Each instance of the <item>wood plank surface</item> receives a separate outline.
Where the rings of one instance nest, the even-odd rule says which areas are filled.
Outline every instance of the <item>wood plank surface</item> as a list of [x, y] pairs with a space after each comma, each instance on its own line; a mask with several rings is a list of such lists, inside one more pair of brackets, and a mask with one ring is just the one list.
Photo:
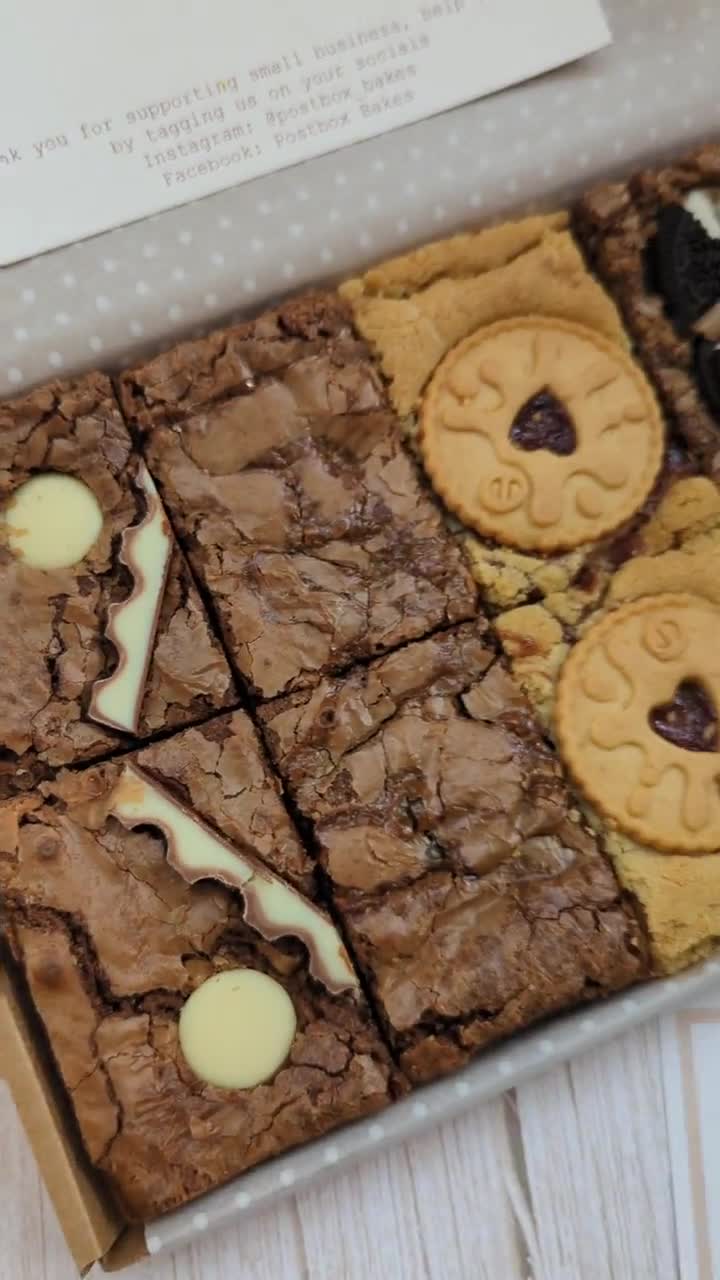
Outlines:
[[[296, 1196], [246, 1226], [206, 1237], [175, 1255], [152, 1259], [124, 1273], [131, 1280], [681, 1280], [677, 1266], [657, 1028], [653, 1023], [540, 1078], [324, 1185]], [[0, 1198], [4, 1208], [0, 1230], [0, 1280], [73, 1280], [76, 1274], [5, 1087], [0, 1084]]]

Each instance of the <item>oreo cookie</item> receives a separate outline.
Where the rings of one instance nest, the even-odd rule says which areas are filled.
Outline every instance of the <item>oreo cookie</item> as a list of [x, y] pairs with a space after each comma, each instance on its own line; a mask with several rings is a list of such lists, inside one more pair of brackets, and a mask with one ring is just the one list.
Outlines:
[[700, 389], [706, 401], [717, 417], [720, 419], [720, 342], [713, 342], [703, 339], [697, 343], [695, 354], [696, 370]]
[[711, 237], [698, 219], [680, 204], [671, 204], [662, 208], [659, 214], [655, 250], [655, 263], [659, 285], [675, 327], [681, 335], [689, 333], [694, 323], [720, 299], [720, 241]]

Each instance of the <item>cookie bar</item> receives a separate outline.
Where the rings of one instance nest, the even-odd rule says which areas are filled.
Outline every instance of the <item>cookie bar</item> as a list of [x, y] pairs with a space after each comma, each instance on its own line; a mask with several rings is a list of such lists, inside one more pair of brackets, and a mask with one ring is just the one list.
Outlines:
[[[669, 491], [698, 472], [682, 443], [667, 435], [651, 386], [628, 354], [628, 341], [615, 305], [589, 271], [567, 227], [567, 216], [560, 213], [509, 223], [432, 244], [378, 266], [341, 287], [389, 382], [389, 394], [406, 413], [404, 424], [435, 487], [457, 522], [484, 602], [504, 634], [505, 615], [525, 608], [543, 629], [541, 642], [558, 666], [583, 619], [603, 597], [616, 566], [643, 549], [643, 529]], [[524, 649], [524, 676], [533, 674], [534, 643]], [[402, 334], [417, 327], [418, 341], [403, 343]]]
[[[713, 674], [720, 614], [720, 491], [709, 477], [685, 476], [670, 489], [651, 518], [637, 532], [631, 555], [610, 576], [600, 599], [575, 632], [563, 631], [541, 602], [509, 611], [498, 620], [498, 629], [514, 673], [556, 737], [563, 758], [588, 796], [587, 818], [599, 830], [623, 885], [635, 895], [646, 920], [656, 967], [675, 971], [710, 953], [720, 936], [720, 865], [717, 848], [705, 853], [712, 828], [709, 811], [693, 807], [715, 795], [720, 768], [716, 732], [718, 703]], [[606, 626], [611, 626], [610, 671], [605, 668], [604, 645], [578, 690], [573, 684], [578, 652], [602, 642]], [[598, 694], [603, 706], [592, 715], [592, 738], [579, 749], [571, 725], [582, 726], [585, 696]], [[601, 727], [613, 709], [633, 706], [634, 731], [622, 720], [609, 730]], [[624, 625], [626, 611], [640, 610], [640, 637]], [[608, 794], [597, 790], [598, 781], [613, 775], [623, 783]], [[666, 613], [656, 641], [653, 614], [659, 601]], [[566, 687], [563, 716], [557, 717], [557, 686]], [[658, 827], [657, 806], [663, 801], [675, 815], [671, 822], [666, 811]], [[634, 639], [632, 661], [626, 655], [627, 635]], [[691, 671], [681, 664], [689, 654], [695, 654]], [[685, 820], [700, 811], [700, 837], [694, 821]], [[644, 786], [650, 785], [653, 800], [648, 809]]]
[[[547, 547], [505, 538], [496, 526], [498, 499], [486, 494], [484, 505], [491, 519], [482, 521], [479, 536], [468, 520], [468, 499], [460, 492], [453, 503], [453, 475], [449, 485], [436, 456], [426, 457], [421, 428], [425, 395], [442, 363], [455, 360], [462, 344], [495, 326], [502, 326], [510, 357], [505, 376], [518, 368], [526, 387], [506, 385], [502, 394], [516, 395], [515, 457], [532, 463], [522, 476], [505, 461], [502, 475], [488, 477], [485, 483], [502, 483], [510, 477], [520, 497], [537, 463], [559, 464], [570, 473], [576, 464], [577, 425], [556, 395], [548, 398], [543, 382], [553, 377], [553, 349], [548, 348], [536, 378], [515, 358], [512, 325], [533, 315], [542, 325], [579, 326], [596, 336], [598, 349], [618, 351], [617, 360], [624, 368], [628, 341], [616, 306], [591, 274], [568, 228], [568, 215], [560, 212], [508, 223], [440, 241], [374, 267], [362, 277], [345, 283], [339, 290], [351, 303], [356, 324], [375, 352], [408, 436], [414, 441], [441, 495], [463, 522], [462, 537], [484, 600], [491, 610], [501, 611], [544, 598], [562, 627], [582, 616], [594, 599], [637, 520], [629, 494], [624, 513], [615, 509], [616, 528], [603, 538], [589, 510], [569, 541], [546, 554]], [[489, 443], [460, 430], [461, 422], [444, 446], [457, 481], [471, 487], [478, 467], [487, 473]], [[498, 393], [485, 386], [486, 403], [491, 406]], [[614, 458], [620, 452], [607, 435], [605, 442]], [[532, 476], [538, 493], [547, 492], [548, 486]], [[664, 486], [667, 466], [658, 471], [657, 485]], [[657, 447], [648, 459], [648, 473], [657, 457]], [[500, 493], [499, 508], [508, 502]]]
[[0, 406], [0, 644], [4, 653], [0, 678], [0, 796], [31, 787], [58, 767], [97, 757], [170, 728], [193, 722], [231, 703], [235, 695], [232, 677], [220, 646], [213, 635], [184, 558], [173, 539], [154, 487], [123, 423], [108, 380], [98, 373], [72, 381], [53, 383]]
[[143, 433], [147, 460], [194, 567], [216, 609], [229, 652], [254, 696], [267, 698], [313, 683], [322, 675], [474, 614], [475, 590], [461, 552], [444, 525], [400, 439], [390, 407], [366, 346], [353, 332], [350, 309], [334, 294], [301, 297], [251, 322], [182, 346], [121, 377], [121, 401], [128, 420]]
[[580, 201], [575, 212], [575, 227], [593, 266], [617, 300], [640, 355], [658, 387], [670, 419], [710, 475], [720, 475], [720, 203], [720, 144], [705, 146], [681, 160], [655, 170], [643, 171], [627, 181], [597, 186]]
[[358, 980], [336, 930], [314, 900], [313, 869], [296, 836], [248, 717], [236, 711], [118, 761], [62, 774], [33, 793], [0, 804], [0, 920], [66, 1086], [90, 1160], [106, 1174], [130, 1220], [145, 1220], [217, 1186], [248, 1167], [387, 1103], [391, 1065], [359, 991]]
[[[429, 246], [346, 284], [359, 329], [368, 337], [403, 409], [425, 468], [453, 517], [463, 522], [472, 563], [509, 666], [585, 796], [584, 813], [613, 859], [620, 883], [634, 894], [646, 921], [655, 968], [679, 968], [710, 951], [720, 933], [720, 867], [704, 817], [702, 839], [692, 828], [716, 772], [711, 660], [669, 690], [670, 658], [648, 706], [643, 699], [652, 664], [648, 661], [636, 702], [628, 679], [621, 685], [581, 655], [605, 617], [624, 672], [624, 632], [616, 636], [611, 612], [639, 602], [687, 595], [706, 603], [679, 616], [697, 621], [707, 650], [715, 643], [708, 620], [718, 603], [720, 492], [708, 462], [711, 439], [690, 428], [699, 399], [687, 376], [679, 400], [681, 414], [667, 429], [652, 384], [629, 355], [619, 315], [562, 225], [533, 219]], [[674, 210], [667, 238], [700, 215], [712, 231], [712, 200], [707, 190], [718, 167], [717, 149], [706, 148], [689, 162], [586, 198], [575, 220], [600, 274], [610, 282], [642, 354], [657, 335], [657, 350], [690, 353], [689, 339], [678, 337], [661, 301], [638, 288], [657, 219], [659, 193], [689, 193], [693, 212]], [[704, 326], [712, 321], [713, 257], [706, 247], [696, 262], [693, 238], [673, 261], [693, 264], [691, 297]], [[605, 697], [635, 708], [635, 731], [619, 712], [603, 731], [596, 707], [582, 720], [579, 694], [603, 707]], [[391, 315], [417, 329], [419, 356], [392, 331]], [[677, 815], [652, 842], [660, 796]], [[449, 299], [469, 307], [461, 324], [447, 321]], [[675, 291], [671, 298], [687, 324], [688, 295]], [[668, 398], [659, 367], [647, 360], [649, 373]], [[597, 793], [614, 776], [621, 794]], [[568, 689], [558, 723], [557, 687]], [[515, 272], [525, 293], [515, 294]]]
[[529, 708], [491, 646], [485, 622], [476, 620], [419, 642], [340, 677], [324, 677], [313, 690], [297, 692], [260, 709], [270, 752], [302, 815], [312, 823], [318, 852], [354, 953], [367, 978], [378, 1011], [402, 1067], [414, 1081], [429, 1080], [459, 1066], [483, 1046], [550, 1013], [626, 986], [648, 972], [643, 929], [622, 894], [610, 867], [570, 800], [553, 753], [543, 742]]

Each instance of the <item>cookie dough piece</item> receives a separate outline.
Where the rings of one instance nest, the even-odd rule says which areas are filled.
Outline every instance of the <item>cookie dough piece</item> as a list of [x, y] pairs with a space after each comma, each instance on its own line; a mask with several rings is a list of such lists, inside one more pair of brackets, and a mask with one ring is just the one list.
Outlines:
[[[574, 218], [575, 228], [593, 266], [618, 303], [640, 355], [657, 386], [671, 420], [708, 473], [720, 477], [720, 355], [717, 305], [720, 300], [720, 240], [711, 233], [718, 229], [704, 214], [709, 202], [704, 192], [720, 189], [720, 144], [708, 144], [669, 166], [640, 172], [626, 182], [606, 184], [594, 188], [578, 203]], [[666, 243], [657, 242], [660, 230]]]
[[361, 279], [348, 282], [339, 290], [351, 303], [357, 327], [376, 353], [389, 384], [391, 400], [401, 416], [416, 409], [421, 393], [440, 361], [457, 343], [482, 326], [521, 315], [538, 314], [581, 323], [623, 346], [625, 339], [618, 312], [607, 294], [589, 273], [570, 233], [564, 230], [565, 214], [554, 214], [543, 218], [535, 217], [439, 242], [372, 269]]
[[[0, 803], [0, 928], [24, 974], [74, 1110], [89, 1158], [107, 1177], [130, 1220], [145, 1220], [178, 1206], [268, 1158], [387, 1104], [391, 1063], [358, 989], [333, 995], [309, 974], [307, 949], [296, 937], [270, 938], [256, 912], [254, 928], [246, 921], [243, 896], [210, 877], [191, 885], [171, 864], [160, 827], [150, 822], [131, 832], [110, 815], [128, 759], [243, 855], [289, 883], [313, 905], [313, 868], [291, 823], [250, 721], [241, 711], [184, 732], [123, 760], [63, 774], [36, 793]], [[190, 1024], [185, 1053], [180, 1023], [194, 993], [240, 969], [247, 995], [259, 986], [272, 991], [276, 1015], [269, 1029], [280, 1035], [246, 1066], [244, 1080], [223, 1055], [225, 1012], [205, 1006], [200, 1046]], [[245, 1010], [262, 1018], [273, 1013], [266, 1001]]]
[[[718, 865], [720, 854], [716, 852], [704, 856], [662, 853], [640, 845], [629, 836], [603, 825], [601, 839], [611, 858], [620, 881], [639, 903], [648, 926], [654, 963], [659, 971], [671, 974], [711, 955], [720, 940], [720, 872]], [[587, 816], [597, 829], [601, 826], [597, 816], [588, 810]]]
[[[107, 628], [108, 615], [134, 591], [131, 575], [119, 552], [124, 534], [141, 523], [147, 508], [144, 467], [120, 415], [109, 380], [99, 373], [64, 382], [55, 382], [0, 405], [0, 701], [0, 796], [30, 788], [58, 767], [88, 760], [200, 718], [231, 703], [236, 696], [230, 671], [211, 627], [183, 556], [171, 535], [167, 573], [153, 606], [154, 638], [146, 632], [149, 663], [141, 655], [139, 678], [135, 683], [132, 728], [114, 731], [90, 718], [89, 702], [98, 682], [115, 670], [117, 653]], [[53, 536], [39, 543], [37, 517]]]
[[197, 574], [215, 603], [228, 649], [253, 694], [265, 699], [315, 682], [324, 671], [335, 670], [474, 614], [477, 594], [461, 550], [425, 488], [407, 451], [366, 346], [353, 331], [350, 309], [334, 293], [297, 298], [254, 321], [181, 346], [122, 377], [122, 399], [127, 416], [143, 434], [148, 463]]
[[476, 621], [410, 645], [392, 655], [265, 706], [261, 711], [270, 751], [299, 808], [311, 822], [335, 901], [403, 1069], [416, 1081], [428, 1080], [460, 1065], [482, 1047], [555, 1011], [626, 985], [646, 974], [645, 944], [639, 922], [623, 900], [611, 869], [581, 822], [563, 784], [554, 754], [544, 745], [527, 704], [488, 644], [485, 624]]
[[507, 264], [536, 247], [549, 232], [567, 229], [569, 214], [562, 210], [545, 215], [532, 216], [425, 244], [409, 252], [371, 267], [363, 276], [345, 282], [341, 287], [341, 294], [355, 304], [360, 298], [377, 297], [407, 298], [441, 278], [463, 279], [487, 273]]

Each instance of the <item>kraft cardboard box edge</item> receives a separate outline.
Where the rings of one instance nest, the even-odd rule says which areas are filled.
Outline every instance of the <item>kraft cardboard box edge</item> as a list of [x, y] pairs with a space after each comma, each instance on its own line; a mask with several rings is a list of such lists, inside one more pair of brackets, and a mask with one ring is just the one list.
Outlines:
[[38, 1047], [30, 1021], [22, 1006], [10, 975], [0, 960], [0, 1076], [8, 1085], [74, 1261], [82, 1275], [98, 1260], [110, 1270], [119, 1270], [139, 1260], [146, 1252], [143, 1230], [127, 1229], [124, 1220], [83, 1165], [58, 1099], [58, 1087]]

